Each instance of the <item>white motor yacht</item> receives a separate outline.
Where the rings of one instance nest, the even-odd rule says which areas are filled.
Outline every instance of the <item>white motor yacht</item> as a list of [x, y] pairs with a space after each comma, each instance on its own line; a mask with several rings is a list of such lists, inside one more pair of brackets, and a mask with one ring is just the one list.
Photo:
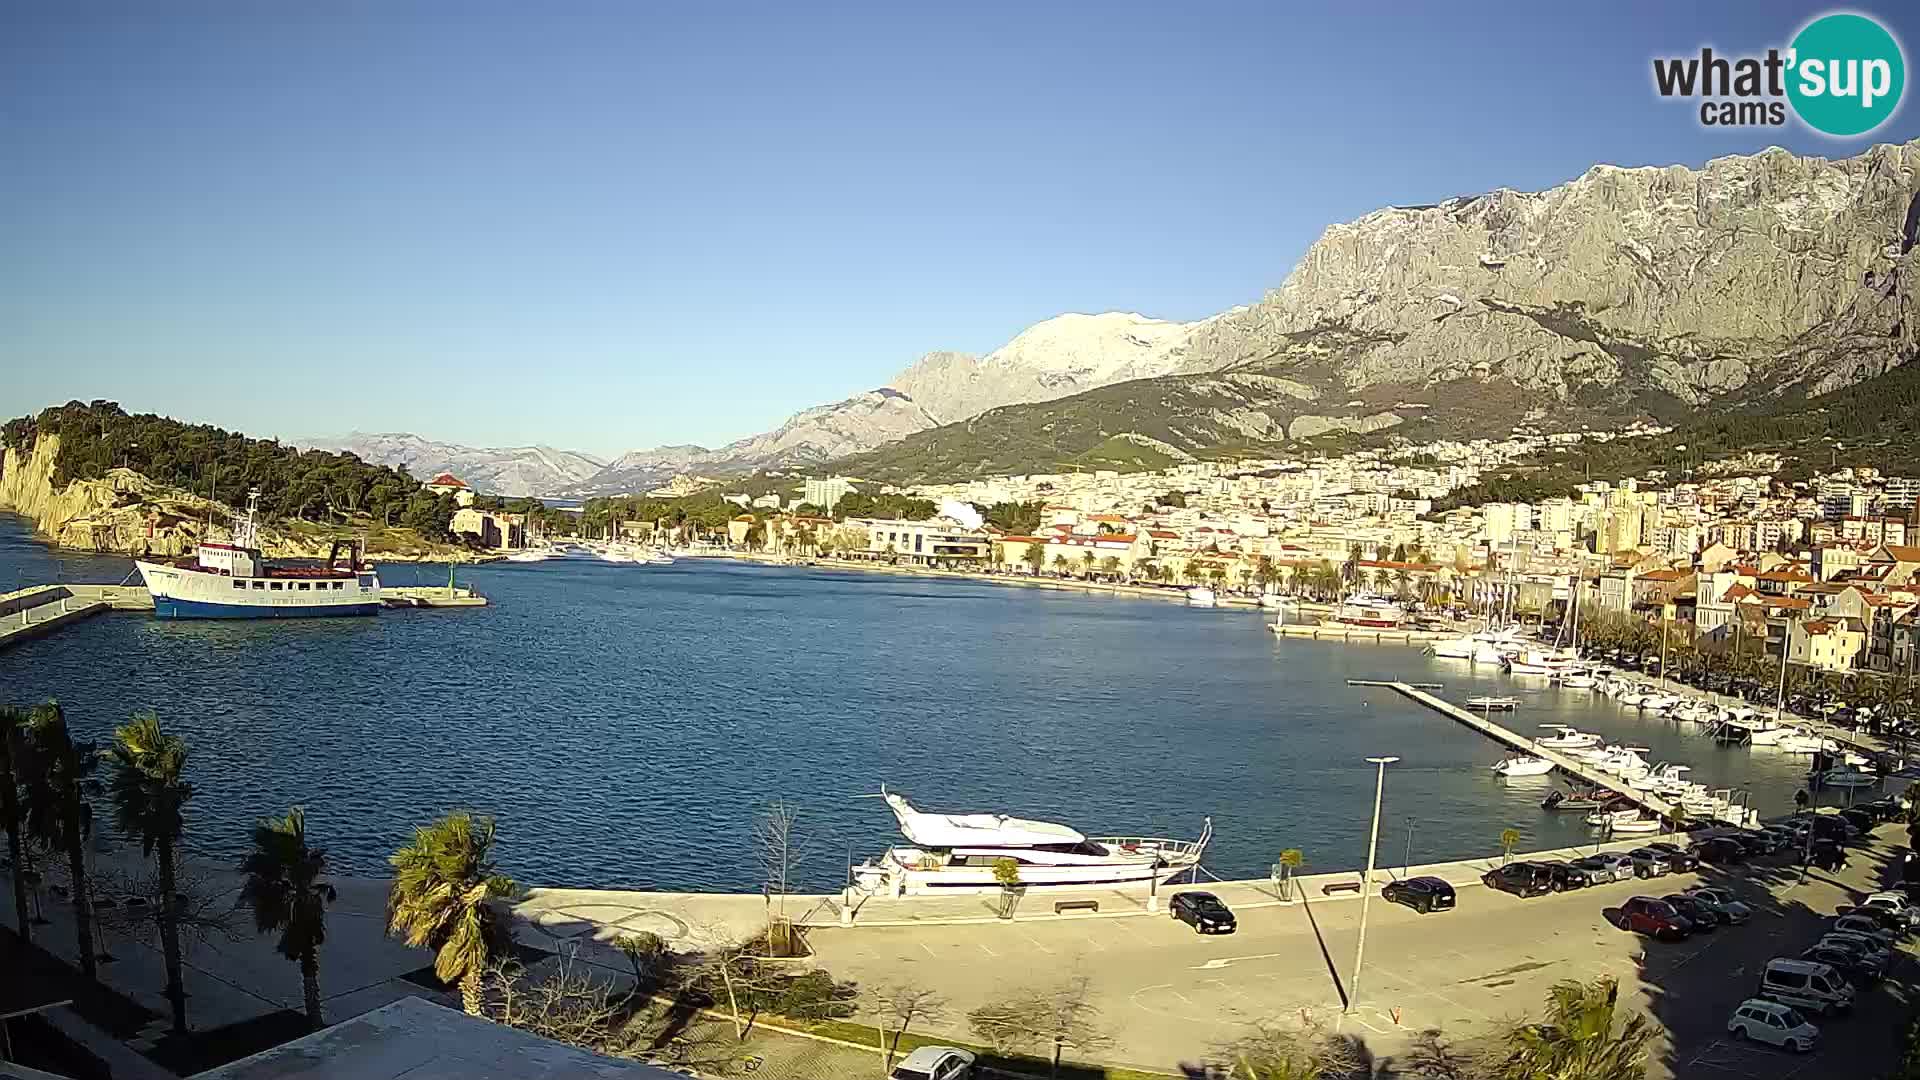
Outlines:
[[918, 811], [901, 794], [881, 792], [910, 846], [891, 847], [878, 859], [853, 867], [856, 885], [871, 894], [906, 895], [1000, 888], [994, 869], [1001, 860], [1011, 859], [1017, 866], [1020, 884], [1031, 887], [1102, 887], [1155, 880], [1165, 882], [1197, 865], [1213, 833], [1210, 819], [1194, 842], [1160, 838], [1091, 838], [1065, 825], [988, 813], [946, 814]]
[[1433, 642], [1428, 648], [1428, 652], [1437, 658], [1456, 659], [1473, 659], [1480, 643], [1471, 636], [1462, 636]]
[[1835, 740], [1817, 735], [1803, 729], [1788, 727], [1775, 744], [1785, 753], [1810, 755], [1821, 752], [1834, 753], [1840, 751], [1840, 746]]
[[1504, 777], [1528, 777], [1543, 776], [1552, 772], [1555, 767], [1553, 763], [1546, 759], [1529, 755], [1512, 755], [1495, 764], [1491, 769], [1495, 774]]
[[1477, 643], [1471, 657], [1472, 661], [1476, 664], [1485, 664], [1496, 665], [1501, 663], [1503, 658], [1497, 646], [1492, 642], [1483, 640]]
[[1213, 589], [1202, 587], [1188, 588], [1184, 596], [1191, 606], [1204, 607], [1214, 607], [1217, 602], [1217, 596]]
[[1568, 750], [1588, 748], [1600, 745], [1602, 741], [1600, 735], [1581, 732], [1574, 728], [1562, 725], [1541, 725], [1556, 731], [1556, 734], [1536, 740], [1538, 746], [1550, 749]]

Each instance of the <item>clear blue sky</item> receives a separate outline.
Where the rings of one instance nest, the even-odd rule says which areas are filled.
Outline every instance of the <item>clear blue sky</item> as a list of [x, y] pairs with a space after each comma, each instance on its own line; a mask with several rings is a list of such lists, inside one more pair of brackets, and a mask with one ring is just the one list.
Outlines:
[[[777, 424], [789, 412], [877, 385], [927, 349], [987, 350], [1050, 314], [1118, 309], [1189, 320], [1253, 299], [1278, 283], [1324, 227], [1382, 205], [1565, 181], [1594, 163], [1691, 164], [1772, 144], [1835, 157], [1920, 134], [1920, 110], [1911, 103], [1869, 140], [1833, 141], [1799, 127], [1713, 131], [1651, 93], [1651, 56], [1783, 44], [1820, 4], [1488, 5], [912, 4], [338, 2], [325, 4], [8, 2], [0, 5], [0, 406], [7, 417], [71, 398], [113, 397], [127, 406], [279, 436], [395, 429], [484, 446], [542, 442], [603, 453], [682, 440], [713, 444]], [[1873, 4], [1913, 51], [1920, 35], [1893, 4]]]

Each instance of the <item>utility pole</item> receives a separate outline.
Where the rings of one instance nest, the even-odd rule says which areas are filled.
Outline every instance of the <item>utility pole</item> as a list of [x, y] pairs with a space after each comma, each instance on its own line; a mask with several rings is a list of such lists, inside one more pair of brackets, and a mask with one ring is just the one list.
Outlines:
[[1401, 760], [1396, 756], [1371, 757], [1366, 760], [1377, 765], [1377, 779], [1366, 871], [1361, 890], [1362, 905], [1353, 975], [1350, 981], [1345, 1011], [1350, 1013], [1358, 999], [1366, 936], [1368, 912], [1377, 852], [1379, 821], [1384, 785], [1384, 773], [1386, 765]]

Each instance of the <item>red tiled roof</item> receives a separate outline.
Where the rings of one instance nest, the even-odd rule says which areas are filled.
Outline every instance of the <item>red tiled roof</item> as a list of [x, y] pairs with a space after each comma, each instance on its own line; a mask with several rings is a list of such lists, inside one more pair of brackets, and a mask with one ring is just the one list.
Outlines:
[[429, 486], [447, 486], [465, 488], [467, 484], [448, 472], [442, 472], [429, 481]]
[[1176, 532], [1167, 530], [1148, 529], [1146, 533], [1150, 536], [1157, 539], [1178, 539], [1180, 535]]
[[1758, 581], [1782, 582], [1811, 583], [1812, 579], [1804, 573], [1797, 570], [1775, 570], [1757, 575]]
[[1920, 546], [1896, 545], [1885, 545], [1887, 552], [1900, 562], [1920, 562]]

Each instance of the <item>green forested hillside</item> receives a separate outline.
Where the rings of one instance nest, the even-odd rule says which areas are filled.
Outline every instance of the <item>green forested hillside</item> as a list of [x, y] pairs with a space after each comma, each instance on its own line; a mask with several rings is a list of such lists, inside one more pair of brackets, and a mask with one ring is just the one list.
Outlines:
[[29, 454], [40, 434], [58, 434], [61, 448], [55, 464], [54, 485], [102, 476], [111, 468], [127, 466], [158, 483], [188, 490], [233, 506], [244, 506], [249, 488], [261, 491], [261, 511], [270, 519], [302, 519], [326, 524], [359, 515], [384, 524], [406, 526], [431, 539], [447, 539], [454, 500], [425, 491], [420, 482], [402, 470], [367, 464], [355, 456], [291, 447], [206, 425], [189, 424], [153, 414], [129, 415], [114, 402], [99, 400], [89, 403], [73, 402], [12, 420], [4, 425], [4, 446]]

